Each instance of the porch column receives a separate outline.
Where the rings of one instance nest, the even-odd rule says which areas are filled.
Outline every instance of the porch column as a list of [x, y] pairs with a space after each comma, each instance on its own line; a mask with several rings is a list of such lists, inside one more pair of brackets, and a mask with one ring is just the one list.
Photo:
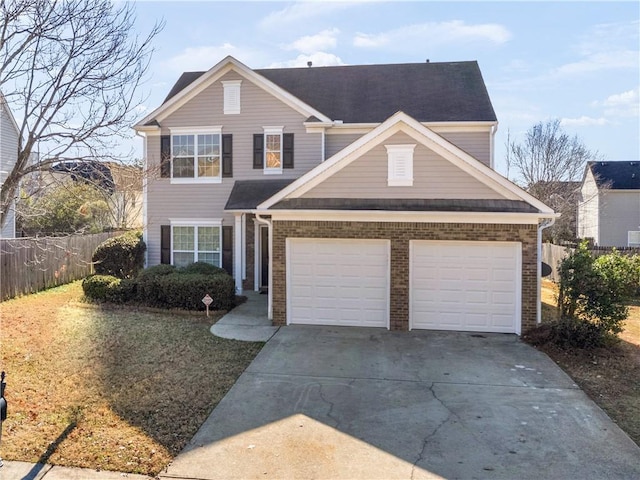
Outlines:
[[242, 279], [243, 275], [242, 268], [243, 251], [242, 253], [243, 239], [243, 220], [244, 214], [240, 213], [235, 213], [234, 238], [234, 252], [233, 256], [234, 262], [234, 276], [237, 295], [241, 295], [243, 292], [243, 284]]

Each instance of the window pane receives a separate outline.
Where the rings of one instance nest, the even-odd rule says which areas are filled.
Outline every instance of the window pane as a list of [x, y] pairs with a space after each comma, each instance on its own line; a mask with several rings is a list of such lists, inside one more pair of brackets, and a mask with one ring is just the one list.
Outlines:
[[194, 135], [174, 135], [172, 139], [173, 147], [173, 156], [194, 156], [195, 152], [194, 145]]
[[194, 227], [184, 226], [177, 226], [173, 228], [173, 250], [187, 250], [194, 251]]
[[266, 135], [266, 147], [267, 151], [280, 151], [280, 139], [281, 139], [280, 135]]
[[219, 156], [220, 152], [220, 136], [216, 134], [212, 134], [208, 135], [198, 135], [198, 155], [215, 156]]
[[204, 262], [217, 266], [219, 266], [218, 259], [218, 254], [212, 253], [199, 253], [198, 260], [198, 261], [203, 262]]
[[174, 265], [178, 267], [183, 267], [190, 264], [194, 262], [194, 253], [182, 252], [174, 252]]
[[279, 151], [277, 152], [267, 152], [266, 155], [266, 167], [269, 168], [279, 168], [281, 163], [280, 162], [280, 153]]
[[173, 165], [173, 178], [194, 178], [194, 161], [193, 157], [184, 157], [182, 158], [174, 158]]
[[198, 227], [198, 250], [201, 252], [206, 251], [211, 252], [220, 250], [220, 231], [219, 227]]
[[199, 157], [198, 162], [198, 177], [218, 177], [220, 174], [220, 162], [219, 157]]

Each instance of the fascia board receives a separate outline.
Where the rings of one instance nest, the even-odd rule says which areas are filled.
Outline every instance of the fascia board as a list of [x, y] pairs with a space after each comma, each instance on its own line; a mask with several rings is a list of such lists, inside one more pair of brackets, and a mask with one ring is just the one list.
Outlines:
[[465, 223], [488, 224], [529, 224], [537, 225], [541, 219], [553, 219], [558, 218], [559, 214], [522, 213], [512, 212], [439, 212], [392, 211], [384, 210], [308, 210], [300, 209], [282, 210], [278, 209], [265, 211], [257, 208], [251, 213], [258, 214], [269, 214], [273, 220], [330, 221], [394, 222], [431, 223]]
[[228, 72], [234, 70], [267, 92], [273, 95], [306, 117], [315, 116], [323, 122], [330, 122], [331, 120], [323, 114], [300, 100], [296, 97], [251, 69], [231, 56], [227, 56], [199, 78], [164, 104], [156, 109], [135, 126], [142, 125], [153, 119], [161, 121], [197, 95]]
[[0, 104], [2, 107], [6, 112], [12, 124], [17, 135], [18, 137], [20, 134], [20, 129], [11, 109], [10, 109], [7, 101], [6, 100], [5, 96], [0, 91]]

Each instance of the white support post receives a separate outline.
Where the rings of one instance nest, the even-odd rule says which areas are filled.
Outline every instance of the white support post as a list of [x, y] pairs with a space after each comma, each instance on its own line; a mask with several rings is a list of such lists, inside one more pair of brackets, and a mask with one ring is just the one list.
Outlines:
[[234, 275], [236, 290], [238, 295], [243, 294], [242, 275], [242, 259], [243, 229], [242, 227], [244, 214], [235, 214], [234, 237], [234, 251], [233, 255], [234, 263]]
[[261, 263], [260, 250], [260, 228], [261, 223], [254, 218], [254, 289], [257, 293], [260, 288]]

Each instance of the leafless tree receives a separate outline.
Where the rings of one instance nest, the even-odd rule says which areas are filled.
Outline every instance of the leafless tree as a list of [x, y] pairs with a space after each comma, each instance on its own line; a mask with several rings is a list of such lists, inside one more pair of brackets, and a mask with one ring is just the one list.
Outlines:
[[17, 161], [0, 189], [0, 222], [4, 221], [22, 179], [30, 174], [47, 170], [59, 161], [84, 159], [117, 161], [129, 155], [117, 156], [117, 144], [131, 132], [130, 125], [134, 122], [136, 109], [142, 100], [138, 92], [147, 70], [152, 50], [151, 42], [163, 26], [157, 23], [148, 35], [140, 37], [134, 31], [134, 11], [131, 3], [125, 2], [115, 5], [109, 0], [3, 0], [0, 5], [0, 88], [19, 122], [20, 135]]
[[530, 193], [553, 208], [562, 215], [552, 228], [545, 231], [546, 238], [557, 242], [575, 240], [576, 234], [575, 227], [580, 184], [587, 162], [599, 159], [599, 154], [588, 149], [577, 135], [571, 136], [564, 131], [558, 119], [536, 124], [529, 128], [521, 142], [512, 139], [509, 132], [506, 147], [506, 160], [508, 172], [514, 176], [515, 181]]

